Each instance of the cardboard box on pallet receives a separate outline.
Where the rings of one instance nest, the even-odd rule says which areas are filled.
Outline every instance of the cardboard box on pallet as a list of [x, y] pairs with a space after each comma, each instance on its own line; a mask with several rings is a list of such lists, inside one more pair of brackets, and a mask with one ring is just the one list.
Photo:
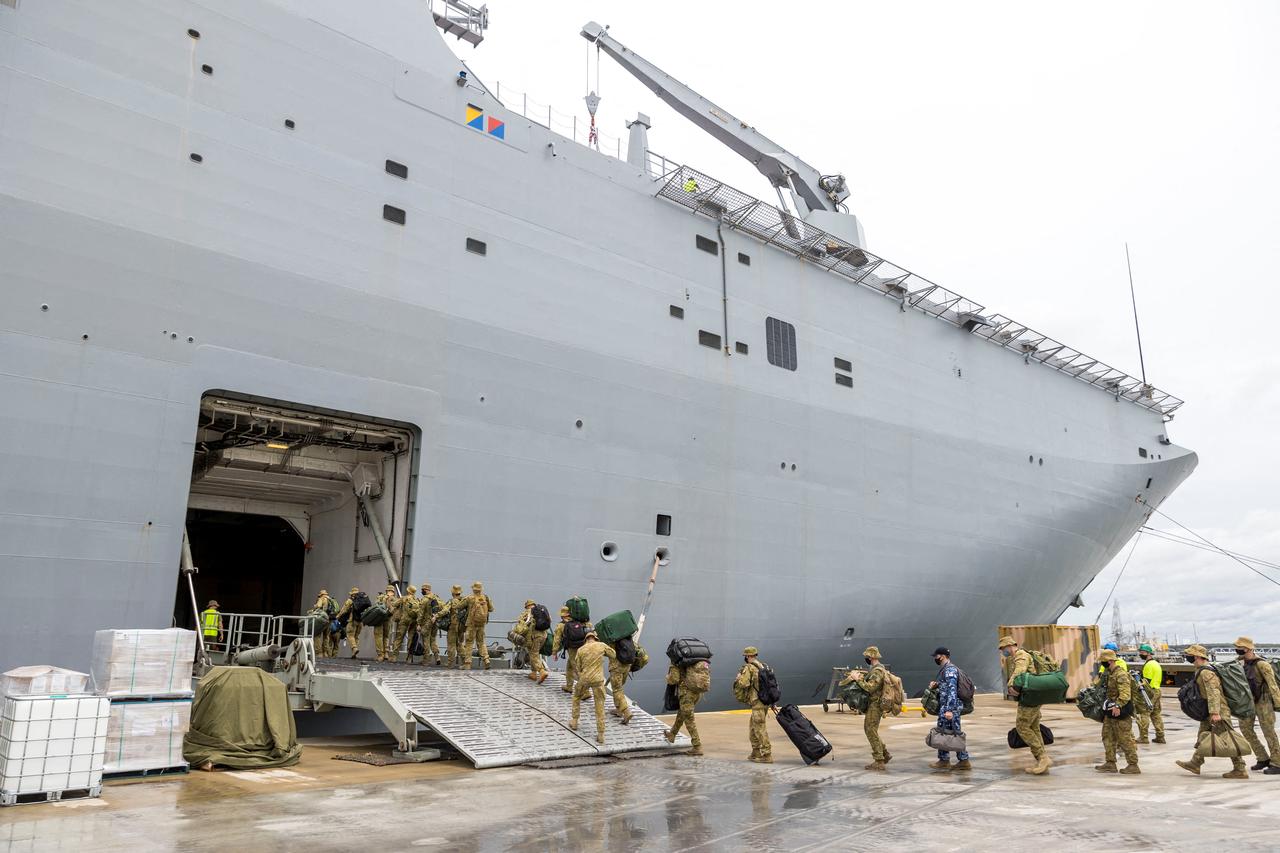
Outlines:
[[0, 803], [9, 804], [21, 795], [99, 788], [102, 778], [110, 700], [98, 696], [80, 695], [76, 696], [26, 696], [5, 698], [0, 716]]
[[96, 632], [92, 652], [91, 672], [94, 691], [100, 695], [111, 696], [192, 695], [192, 669], [195, 656], [196, 636], [194, 631], [172, 628], [159, 630], [139, 629], [109, 629]]
[[141, 701], [125, 699], [112, 700], [107, 731], [105, 774], [126, 773], [186, 766], [183, 756], [183, 739], [189, 727], [192, 702], [191, 698], [161, 698]]

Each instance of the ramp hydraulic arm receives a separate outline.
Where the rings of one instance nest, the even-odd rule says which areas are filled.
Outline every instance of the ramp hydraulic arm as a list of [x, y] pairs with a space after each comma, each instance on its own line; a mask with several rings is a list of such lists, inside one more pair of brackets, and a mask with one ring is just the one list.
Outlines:
[[588, 22], [581, 30], [582, 37], [593, 42], [674, 109], [754, 165], [776, 188], [792, 190], [799, 201], [810, 211], [840, 212], [849, 192], [843, 174], [824, 175], [759, 132], [618, 42], [597, 22]]

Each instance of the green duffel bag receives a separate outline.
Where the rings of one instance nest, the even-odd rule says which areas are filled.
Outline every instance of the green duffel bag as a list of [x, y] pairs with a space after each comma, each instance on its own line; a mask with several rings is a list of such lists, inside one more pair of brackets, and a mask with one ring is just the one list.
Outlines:
[[360, 618], [361, 623], [368, 626], [374, 627], [382, 625], [392, 617], [389, 609], [384, 603], [377, 603], [371, 605], [365, 609]]
[[566, 601], [566, 606], [569, 610], [570, 620], [585, 623], [590, 622], [589, 606], [588, 601], [585, 597], [579, 596], [574, 596]]
[[1223, 693], [1229, 707], [1232, 716], [1242, 719], [1251, 718], [1256, 714], [1250, 687], [1243, 663], [1239, 661], [1233, 661], [1224, 665], [1211, 665], [1210, 667], [1219, 677]]
[[[931, 716], [937, 716], [940, 711], [940, 702], [938, 689], [931, 687], [926, 689], [921, 698], [922, 705], [925, 713]], [[960, 714], [964, 716], [972, 713], [974, 709], [972, 702], [962, 702]]]
[[330, 626], [331, 618], [327, 611], [321, 608], [316, 608], [306, 614], [313, 619], [313, 635], [317, 637], [321, 636], [329, 630]]
[[1084, 717], [1102, 723], [1104, 716], [1103, 706], [1107, 699], [1106, 689], [1103, 685], [1098, 684], [1079, 691], [1077, 698], [1077, 706]]
[[1019, 705], [1026, 707], [1037, 707], [1047, 704], [1061, 703], [1065, 701], [1068, 688], [1068, 683], [1065, 674], [1059, 670], [1038, 675], [1034, 675], [1028, 672], [1020, 675], [1015, 679], [1013, 685], [1019, 692], [1017, 699]]
[[552, 654], [554, 638], [553, 635], [554, 631], [547, 631], [539, 653], [544, 656], [549, 656]]
[[624, 637], [630, 637], [636, 633], [637, 626], [631, 611], [625, 610], [606, 616], [595, 623], [594, 628], [600, 641], [611, 645]]
[[855, 681], [844, 687], [841, 694], [843, 700], [848, 707], [861, 713], [866, 713], [870, 705], [870, 695], [864, 690], [860, 681]]
[[1202, 758], [1218, 757], [1240, 758], [1253, 752], [1247, 740], [1231, 726], [1230, 721], [1224, 720], [1211, 725], [1210, 729], [1199, 734], [1195, 747], [1195, 754]]

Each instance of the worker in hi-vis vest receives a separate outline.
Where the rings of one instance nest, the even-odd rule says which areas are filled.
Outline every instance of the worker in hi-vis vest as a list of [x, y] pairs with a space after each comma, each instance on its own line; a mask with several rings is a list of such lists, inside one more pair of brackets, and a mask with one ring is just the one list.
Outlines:
[[219, 603], [215, 600], [209, 600], [206, 609], [202, 611], [200, 620], [203, 638], [206, 645], [223, 641], [223, 621], [219, 609]]

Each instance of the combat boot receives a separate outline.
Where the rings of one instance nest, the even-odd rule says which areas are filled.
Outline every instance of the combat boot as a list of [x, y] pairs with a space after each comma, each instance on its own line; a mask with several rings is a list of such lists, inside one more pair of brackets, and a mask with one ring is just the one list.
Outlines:
[[954, 770], [967, 771], [973, 769], [969, 759], [965, 759], [957, 762], [954, 766]]
[[674, 743], [676, 738], [676, 733], [670, 729], [666, 729], [663, 735], [665, 740], [666, 740], [670, 743]]
[[1276, 775], [1280, 774], [1280, 766], [1273, 764], [1269, 764], [1269, 766], [1263, 770], [1264, 775]]
[[632, 714], [629, 712], [626, 713], [621, 716], [621, 724], [625, 726], [629, 724], [632, 719]]
[[1144, 736], [1139, 738], [1137, 742], [1139, 744], [1149, 744], [1150, 742], [1148, 737]]
[[864, 766], [864, 770], [882, 772], [888, 771], [885, 762], [878, 760]]
[[1127, 764], [1123, 769], [1118, 770], [1119, 774], [1128, 775], [1137, 775], [1141, 773], [1139, 766], [1135, 763], [1131, 764]]
[[1246, 771], [1242, 766], [1226, 773], [1222, 774], [1222, 778], [1227, 779], [1245, 779], [1249, 778], [1247, 770]]
[[949, 760], [938, 760], [927, 765], [932, 769], [943, 770], [949, 770], [951, 767]]
[[1153, 741], [1153, 743], [1158, 744], [1165, 744], [1167, 743], [1166, 739], [1162, 736], [1157, 736]]
[[755, 761], [759, 758], [760, 754], [757, 748], [753, 748], [751, 752], [748, 757], [748, 761]]
[[886, 747], [884, 750], [884, 757], [883, 761], [886, 765], [892, 759], [892, 755]]
[[578, 729], [578, 721], [575, 719], [569, 723], [569, 729], [576, 732]]
[[1107, 761], [1094, 767], [1095, 771], [1101, 772], [1112, 773], [1117, 772], [1117, 766], [1115, 762], [1111, 761]]
[[602, 732], [598, 734], [597, 739], [597, 744], [605, 744], [605, 738]]
[[1052, 761], [1047, 754], [1044, 754], [1033, 767], [1026, 768], [1025, 772], [1032, 775], [1042, 775], [1048, 772], [1049, 767], [1052, 765]]
[[1181, 768], [1196, 775], [1200, 775], [1200, 770], [1199, 766], [1186, 761], [1179, 760], [1174, 763]]
[[543, 671], [540, 675], [537, 683], [541, 684], [547, 680], [548, 676], [548, 671]]
[[757, 763], [768, 764], [775, 763], [770, 753], [765, 753], [767, 754], [762, 754], [756, 759]]
[[1264, 770], [1269, 766], [1270, 762], [1269, 758], [1264, 758], [1248, 769], [1255, 771]]
[[696, 745], [691, 748], [686, 754], [692, 756], [703, 756], [704, 754], [701, 745]]

